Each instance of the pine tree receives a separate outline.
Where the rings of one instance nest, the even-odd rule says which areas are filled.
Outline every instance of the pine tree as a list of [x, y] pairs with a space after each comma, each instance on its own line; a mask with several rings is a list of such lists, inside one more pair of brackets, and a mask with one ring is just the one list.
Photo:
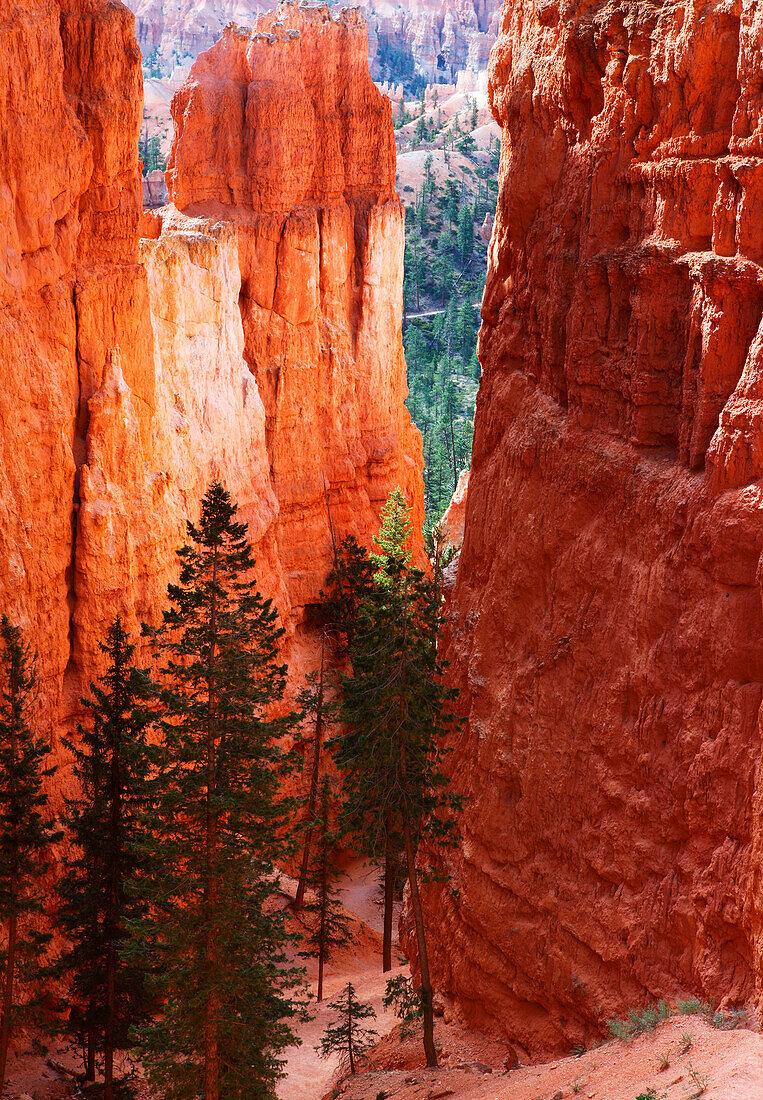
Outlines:
[[352, 675], [343, 677], [341, 715], [347, 730], [336, 742], [335, 759], [344, 779], [343, 794], [349, 818], [353, 820], [368, 851], [378, 850], [389, 835], [402, 838], [416, 931], [421, 980], [425, 1051], [428, 1065], [436, 1065], [433, 1031], [432, 993], [416, 856], [417, 845], [422, 837], [430, 837], [434, 847], [455, 843], [454, 815], [460, 808], [461, 800], [450, 792], [441, 764], [447, 736], [458, 728], [459, 721], [448, 708], [456, 693], [442, 684], [442, 666], [437, 657], [437, 639], [440, 626], [440, 593], [436, 585], [419, 571], [410, 568], [394, 553], [385, 562], [386, 582], [362, 604], [351, 650]]
[[309, 791], [305, 816], [305, 828], [303, 840], [303, 849], [298, 884], [293, 904], [293, 911], [297, 912], [303, 904], [305, 891], [308, 881], [312, 840], [317, 821], [317, 811], [320, 765], [325, 725], [331, 709], [326, 698], [326, 666], [325, 657], [326, 637], [324, 632], [321, 641], [321, 662], [318, 674], [313, 673], [308, 676], [308, 685], [300, 694], [298, 702], [303, 714], [311, 727], [310, 735], [301, 737], [299, 743], [309, 747], [310, 769]]
[[318, 964], [317, 1001], [322, 1002], [324, 967], [336, 948], [343, 946], [350, 937], [350, 923], [340, 899], [337, 887], [337, 874], [333, 857], [337, 838], [330, 828], [331, 800], [331, 784], [328, 776], [324, 776], [321, 786], [319, 815], [317, 821], [317, 843], [315, 857], [308, 876], [308, 884], [313, 889], [313, 899], [303, 904], [303, 911], [312, 924], [304, 938], [306, 950], [301, 953], [303, 957], [316, 957]]
[[472, 216], [467, 204], [462, 204], [461, 211], [459, 217], [457, 236], [457, 246], [462, 265], [465, 266], [471, 255], [473, 250], [473, 225]]
[[324, 1058], [339, 1054], [343, 1067], [349, 1068], [349, 1072], [354, 1075], [356, 1071], [356, 1062], [373, 1044], [378, 1035], [374, 1029], [364, 1028], [361, 1021], [377, 1017], [371, 1005], [357, 1000], [355, 988], [352, 983], [348, 983], [336, 1001], [330, 1003], [330, 1007], [337, 1013], [336, 1020], [328, 1027], [316, 1050]]
[[65, 742], [74, 755], [74, 774], [79, 786], [78, 797], [66, 800], [66, 821], [74, 846], [57, 889], [61, 900], [57, 919], [70, 944], [57, 963], [58, 974], [70, 975], [77, 1009], [73, 1016], [83, 1027], [86, 1050], [86, 1080], [95, 1080], [95, 1050], [104, 1056], [104, 1100], [113, 1100], [113, 1050], [126, 1046], [128, 1025], [143, 1020], [150, 1008], [142, 973], [119, 959], [127, 940], [126, 923], [140, 915], [141, 907], [128, 890], [142, 870], [137, 846], [142, 834], [142, 821], [149, 762], [146, 738], [151, 716], [145, 705], [150, 695], [150, 681], [133, 665], [134, 648], [117, 616], [100, 648], [108, 658], [108, 667], [98, 684], [91, 684], [91, 698], [82, 700], [92, 717], [86, 728], [78, 725], [79, 743]]
[[333, 634], [337, 642], [338, 656], [345, 659], [353, 638], [359, 610], [363, 601], [374, 589], [374, 567], [365, 548], [359, 545], [354, 536], [347, 536], [336, 550], [332, 571], [327, 579], [327, 592], [321, 592], [323, 612], [328, 628]]
[[269, 717], [270, 708], [283, 698], [287, 670], [278, 661], [277, 612], [255, 589], [252, 554], [245, 525], [235, 521], [236, 506], [221, 485], [214, 483], [203, 498], [200, 525], [188, 524], [189, 541], [178, 553], [182, 565], [179, 583], [168, 587], [170, 605], [155, 636], [160, 660], [162, 741], [155, 784], [157, 802], [147, 820], [151, 874], [142, 882], [142, 894], [151, 912], [135, 926], [134, 958], [152, 963], [154, 987], [164, 1002], [160, 1016], [136, 1031], [150, 1083], [158, 1095], [176, 1100], [271, 1100], [282, 1069], [281, 1051], [295, 1041], [290, 1024], [298, 1009], [288, 997], [300, 974], [285, 964], [284, 948], [291, 938], [280, 914], [269, 905], [275, 883], [275, 866], [294, 854], [290, 824], [299, 802], [280, 796], [281, 779], [293, 772], [295, 761], [278, 746], [294, 721]]
[[35, 683], [33, 663], [23, 641], [21, 630], [4, 615], [0, 621], [0, 846], [0, 918], [6, 947], [0, 954], [0, 970], [3, 986], [0, 1025], [0, 1094], [4, 1087], [9, 1043], [14, 1029], [34, 1021], [39, 1024], [39, 1000], [34, 993], [21, 998], [18, 986], [33, 987], [42, 975], [44, 954], [51, 937], [35, 928], [42, 910], [42, 880], [49, 869], [50, 845], [61, 837], [43, 817], [48, 800], [42, 782], [54, 774], [56, 768], [43, 766], [50, 747], [29, 728], [27, 715]]
[[370, 553], [370, 559], [377, 568], [375, 579], [378, 584], [386, 584], [389, 578], [386, 568], [388, 561], [399, 562], [404, 568], [411, 561], [411, 549], [405, 549], [412, 532], [412, 525], [409, 518], [410, 510], [402, 489], [398, 486], [390, 494], [381, 512], [381, 524], [379, 533], [373, 538], [381, 553]]

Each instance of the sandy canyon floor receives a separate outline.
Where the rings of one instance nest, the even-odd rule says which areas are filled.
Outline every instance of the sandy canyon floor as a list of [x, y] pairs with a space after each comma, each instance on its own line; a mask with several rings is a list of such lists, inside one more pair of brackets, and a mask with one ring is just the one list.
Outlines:
[[[615, 1040], [587, 1052], [546, 1063], [506, 1069], [508, 1046], [442, 1017], [435, 1019], [435, 1037], [441, 1064], [437, 1070], [424, 1069], [420, 1038], [400, 1039], [395, 1016], [381, 1005], [387, 978], [381, 971], [381, 913], [378, 875], [359, 859], [350, 865], [343, 890], [344, 905], [353, 918], [352, 940], [327, 966], [324, 982], [325, 996], [321, 1006], [313, 1005], [313, 1019], [296, 1028], [302, 1043], [287, 1052], [286, 1076], [278, 1088], [279, 1100], [446, 1100], [573, 1100], [640, 1100], [763, 1100], [763, 1035], [750, 1029], [718, 1030], [700, 1016], [678, 1016], [668, 1019], [654, 1031], [627, 1042]], [[338, 1059], [322, 1059], [315, 1050], [332, 1014], [328, 1005], [349, 980], [355, 985], [359, 998], [374, 1005], [379, 1042], [355, 1077], [340, 1078]], [[5, 1100], [51, 1100], [78, 1095], [74, 1082], [55, 1067], [79, 1068], [71, 1055], [57, 1048], [50, 1059], [28, 1056], [15, 1059]], [[311, 992], [315, 995], [317, 980], [315, 963], [307, 964]], [[140, 1090], [139, 1100], [153, 1100], [145, 1087]], [[407, 972], [402, 962], [390, 976]]]

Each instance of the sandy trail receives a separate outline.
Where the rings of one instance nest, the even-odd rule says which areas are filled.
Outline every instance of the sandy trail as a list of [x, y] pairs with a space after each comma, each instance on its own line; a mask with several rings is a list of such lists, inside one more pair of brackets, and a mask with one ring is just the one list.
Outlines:
[[[407, 964], [398, 966], [386, 975], [382, 973], [381, 937], [384, 913], [379, 903], [379, 870], [358, 858], [347, 865], [347, 877], [341, 880], [340, 888], [345, 909], [356, 918], [350, 943], [327, 963], [324, 975], [324, 1000], [320, 1006], [313, 1004], [314, 1019], [306, 1024], [298, 1024], [295, 1029], [303, 1044], [287, 1050], [286, 1078], [279, 1084], [278, 1093], [280, 1100], [320, 1100], [331, 1087], [338, 1067], [338, 1058], [321, 1059], [315, 1048], [334, 1014], [327, 1006], [350, 980], [355, 986], [359, 999], [372, 1004], [377, 1015], [376, 1021], [369, 1021], [381, 1037], [391, 1031], [398, 1022], [393, 1013], [383, 1008], [382, 1001], [387, 979], [408, 971]], [[308, 960], [307, 967], [311, 992], [315, 995], [317, 983], [317, 967], [314, 960]], [[397, 928], [397, 913], [392, 927]]]

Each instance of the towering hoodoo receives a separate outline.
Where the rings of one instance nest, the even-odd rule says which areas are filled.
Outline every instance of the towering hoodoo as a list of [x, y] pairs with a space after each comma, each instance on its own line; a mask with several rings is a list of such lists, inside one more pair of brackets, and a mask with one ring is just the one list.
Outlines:
[[176, 136], [167, 176], [171, 200], [186, 218], [169, 213], [161, 218], [166, 227], [197, 226], [199, 218], [228, 221], [237, 231], [245, 357], [265, 405], [267, 446], [273, 487], [280, 506], [277, 536], [290, 599], [300, 607], [315, 601], [330, 565], [331, 551], [326, 509], [328, 491], [336, 530], [367, 538], [388, 492], [399, 483], [414, 506], [417, 531], [423, 521], [421, 440], [403, 404], [407, 392], [402, 341], [402, 272], [405, 215], [395, 189], [395, 152], [390, 103], [377, 91], [368, 73], [366, 25], [355, 11], [342, 12], [334, 21], [327, 7], [303, 8], [294, 3], [257, 18], [252, 31], [228, 27], [219, 42], [195, 62], [188, 80], [173, 102]]
[[763, 15], [755, 2], [507, 1], [490, 71], [493, 111], [503, 130], [503, 158], [480, 341], [481, 379], [465, 532], [446, 651], [469, 721], [450, 763], [457, 787], [471, 796], [450, 887], [435, 888], [434, 949], [436, 979], [470, 1018], [519, 1040], [532, 1052], [559, 1049], [592, 1038], [605, 1019], [651, 999], [691, 993], [735, 1003], [762, 992], [760, 709], [763, 677], [763, 632], [759, 565], [763, 540]]
[[390, 112], [368, 75], [364, 28], [351, 14], [334, 21], [325, 7], [303, 15], [294, 6], [266, 19], [252, 37], [233, 31], [198, 66], [179, 100], [179, 131], [171, 182], [179, 206], [142, 219], [138, 144], [142, 80], [133, 17], [118, 0], [15, 0], [0, 16], [0, 448], [0, 607], [20, 624], [40, 659], [39, 721], [55, 735], [78, 711], [78, 700], [99, 669], [97, 643], [118, 610], [134, 634], [141, 619], [157, 620], [188, 516], [195, 519], [200, 498], [211, 478], [222, 480], [238, 502], [256, 546], [259, 585], [276, 601], [294, 639], [323, 583], [331, 557], [328, 498], [337, 539], [350, 532], [368, 543], [387, 493], [400, 482], [422, 517], [421, 441], [404, 407], [405, 374], [401, 340], [403, 212], [394, 190], [394, 148]]

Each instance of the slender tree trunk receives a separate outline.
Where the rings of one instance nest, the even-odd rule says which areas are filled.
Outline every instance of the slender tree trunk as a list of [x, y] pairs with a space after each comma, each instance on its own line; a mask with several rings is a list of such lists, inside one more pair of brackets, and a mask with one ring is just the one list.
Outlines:
[[[207, 715], [207, 747], [205, 859], [206, 866], [205, 885], [205, 906], [206, 912], [205, 949], [206, 979], [213, 984], [206, 997], [204, 1035], [204, 1100], [219, 1100], [219, 1056], [218, 1003], [216, 989], [218, 962], [217, 932], [214, 926], [217, 906], [217, 875], [216, 862], [217, 830], [217, 813], [212, 809], [211, 800], [216, 790], [216, 756], [214, 712], [214, 685], [212, 671], [216, 656], [216, 596], [213, 594], [210, 615], [210, 642]], [[217, 568], [217, 552], [215, 551], [212, 574], [212, 586], [216, 586]]]
[[[13, 993], [16, 949], [17, 941], [17, 919], [13, 900], [8, 926], [8, 946], [2, 1008], [2, 1022], [0, 1026], [0, 1096], [4, 1085], [8, 1051], [11, 1033], [11, 1019], [13, 1004]], [[15, 895], [15, 888], [11, 884], [11, 893]]]
[[352, 1010], [353, 1004], [351, 991], [348, 991], [348, 1047], [350, 1070], [351, 1075], [355, 1075], [355, 1068], [353, 1044], [353, 1019]]
[[113, 940], [109, 943], [107, 961], [106, 1012], [104, 1040], [104, 1100], [113, 1100], [113, 1069], [114, 1035], [115, 997], [117, 960], [116, 944]]
[[95, 1013], [95, 1006], [92, 998], [89, 1006], [90, 1018], [87, 1029], [86, 1044], [85, 1077], [86, 1082], [95, 1082], [95, 1055], [96, 1041], [94, 1017]]
[[421, 995], [423, 1015], [424, 1049], [427, 1067], [437, 1067], [438, 1063], [433, 1034], [433, 1017], [432, 990], [421, 901], [419, 891], [414, 849], [411, 836], [408, 810], [404, 806], [403, 817], [403, 824], [408, 874], [417, 940], [418, 957], [421, 977]]
[[[8, 941], [5, 978], [2, 1005], [2, 1019], [0, 1023], [0, 1097], [4, 1089], [7, 1060], [11, 1031], [11, 1023], [17, 942], [17, 870], [18, 836], [14, 822], [18, 815], [16, 796], [15, 772], [17, 753], [17, 740], [14, 728], [11, 734], [10, 805], [12, 828], [12, 844], [9, 880], [9, 890], [10, 912], [8, 922]], [[16, 713], [16, 701], [14, 697], [13, 709]]]
[[324, 658], [325, 636], [322, 640], [319, 686], [316, 704], [316, 716], [311, 779], [306, 818], [307, 824], [298, 885], [293, 904], [293, 911], [298, 911], [303, 904], [309, 867], [310, 850], [314, 828], [318, 789], [323, 719], [324, 679]]
[[452, 407], [449, 411], [450, 430], [453, 473], [454, 493], [458, 484], [458, 477], [456, 459], [454, 425]]
[[105, 1024], [104, 1039], [104, 1100], [113, 1100], [113, 1072], [114, 1030], [116, 1003], [116, 976], [118, 963], [117, 944], [117, 917], [120, 887], [121, 840], [120, 835], [121, 816], [120, 765], [120, 746], [118, 742], [118, 734], [115, 728], [111, 751], [110, 788], [111, 818], [111, 848], [112, 852], [106, 922], [107, 947]]
[[319, 939], [317, 1003], [321, 1003], [323, 994], [323, 982], [324, 966], [326, 955], [326, 932], [328, 897], [327, 819], [328, 815], [328, 801], [324, 794], [323, 818], [321, 826], [321, 860], [320, 897], [321, 901]]
[[387, 814], [385, 825], [385, 857], [384, 880], [384, 916], [383, 939], [383, 973], [392, 970], [392, 937], [394, 893], [394, 860], [391, 836], [391, 824], [390, 815]]

